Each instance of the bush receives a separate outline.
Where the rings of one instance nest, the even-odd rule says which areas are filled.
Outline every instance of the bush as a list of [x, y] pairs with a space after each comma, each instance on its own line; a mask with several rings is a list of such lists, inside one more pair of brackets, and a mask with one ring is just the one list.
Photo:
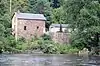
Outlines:
[[39, 42], [40, 48], [44, 53], [48, 53], [53, 54], [57, 52], [57, 50], [56, 46], [55, 46], [53, 41], [48, 40], [44, 40]]
[[45, 34], [41, 37], [45, 40], [51, 40], [51, 39], [50, 35], [47, 35]]
[[59, 44], [49, 40], [39, 40], [39, 42], [38, 42], [40, 46], [40, 51], [41, 49], [44, 53], [57, 54], [62, 54], [71, 53], [75, 53], [79, 51], [77, 48], [73, 48], [70, 44], [70, 46], [65, 44]]
[[84, 48], [85, 48], [85, 44], [84, 44], [83, 40], [80, 39], [82, 38], [75, 40], [74, 41], [72, 44], [73, 47], [76, 47], [81, 50]]
[[73, 53], [77, 53], [79, 50], [77, 48], [73, 48], [71, 45], [61, 44], [56, 44], [58, 53], [61, 54]]
[[41, 38], [33, 39], [31, 41], [27, 41], [24, 39], [20, 39], [16, 42], [15, 38], [12, 36], [7, 37], [4, 41], [6, 42], [0, 42], [0, 46], [1, 45], [3, 46], [1, 47], [0, 48], [1, 51], [3, 48], [4, 52], [8, 51], [6, 52], [17, 53], [24, 52], [28, 50], [33, 51], [33, 50], [37, 50], [37, 49], [45, 53], [50, 54], [60, 54], [73, 53], [78, 51], [78, 49], [76, 48], [71, 47], [73, 46], [69, 46], [65, 44], [59, 44], [52, 41], [49, 36], [46, 35]]

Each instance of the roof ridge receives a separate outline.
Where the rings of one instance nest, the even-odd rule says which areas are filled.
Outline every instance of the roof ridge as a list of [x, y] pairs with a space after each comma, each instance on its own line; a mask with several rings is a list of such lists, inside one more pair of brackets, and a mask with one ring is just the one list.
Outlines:
[[44, 14], [40, 14], [30, 13], [24, 13], [20, 12], [19, 14], [31, 14], [38, 15], [42, 15]]
[[42, 20], [46, 20], [45, 16], [43, 14], [39, 14], [27, 13], [19, 13], [15, 16], [18, 18], [27, 19], [37, 19]]

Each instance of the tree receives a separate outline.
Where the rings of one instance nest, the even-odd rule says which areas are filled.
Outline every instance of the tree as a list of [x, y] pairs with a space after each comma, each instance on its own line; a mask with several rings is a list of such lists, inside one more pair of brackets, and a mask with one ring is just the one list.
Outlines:
[[19, 11], [18, 10], [22, 12], [28, 12], [28, 0], [12, 0], [12, 4], [11, 2], [12, 6], [12, 14], [15, 12]]
[[28, 0], [28, 8], [29, 6], [28, 10], [29, 12], [39, 14], [45, 14], [43, 15], [47, 18], [46, 27], [49, 28], [48, 26], [50, 25], [51, 16], [50, 18], [51, 14], [52, 7], [51, 9], [49, 0]]
[[83, 38], [82, 40], [84, 41], [83, 43], [85, 47], [93, 46], [92, 45], [92, 43], [94, 47], [98, 47], [99, 37], [98, 37], [100, 33], [100, 29], [99, 31], [100, 27], [100, 5], [99, 0], [67, 0], [65, 6], [64, 4], [64, 9], [66, 12], [67, 13], [66, 20], [66, 21], [72, 26], [70, 27], [74, 29], [72, 30], [77, 29], [78, 34], [76, 35], [79, 36], [78, 39]]
[[55, 8], [59, 8], [60, 7], [60, 3], [59, 0], [53, 0], [52, 3], [52, 7]]
[[28, 0], [28, 7], [29, 7], [28, 11], [32, 13], [36, 13], [36, 6], [37, 0]]
[[65, 23], [65, 15], [66, 15], [63, 10], [63, 7], [58, 8], [54, 9], [53, 8], [51, 17], [52, 19], [52, 23], [59, 23], [57, 24], [61, 23]]

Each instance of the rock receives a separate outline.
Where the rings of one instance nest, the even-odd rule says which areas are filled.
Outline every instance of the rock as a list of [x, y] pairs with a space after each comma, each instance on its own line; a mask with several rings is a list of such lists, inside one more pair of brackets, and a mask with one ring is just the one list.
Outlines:
[[79, 51], [79, 53], [77, 54], [82, 55], [88, 55], [89, 53], [88, 49], [86, 48], [82, 49], [84, 50]]
[[31, 53], [36, 54], [43, 54], [43, 52], [39, 50], [34, 50], [32, 51], [31, 52]]

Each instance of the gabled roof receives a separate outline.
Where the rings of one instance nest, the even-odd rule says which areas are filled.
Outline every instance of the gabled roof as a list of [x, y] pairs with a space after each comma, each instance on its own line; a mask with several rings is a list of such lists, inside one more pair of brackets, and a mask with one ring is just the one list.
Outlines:
[[26, 13], [16, 13], [16, 17], [22, 19], [31, 19], [42, 20], [46, 20], [46, 19], [43, 14], [38, 14]]
[[[60, 24], [52, 24], [51, 23], [50, 28], [55, 27], [60, 28]], [[66, 24], [61, 24], [62, 26], [62, 28], [66, 28], [70, 25]]]

